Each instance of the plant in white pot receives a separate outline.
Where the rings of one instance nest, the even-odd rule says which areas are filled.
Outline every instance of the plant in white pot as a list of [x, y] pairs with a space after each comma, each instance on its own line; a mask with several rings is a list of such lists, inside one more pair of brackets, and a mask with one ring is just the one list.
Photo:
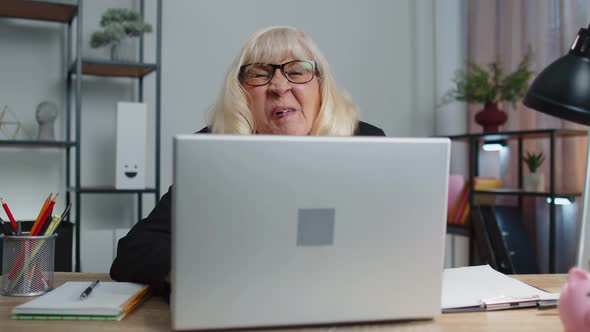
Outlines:
[[530, 173], [524, 175], [523, 180], [523, 188], [525, 191], [536, 192], [544, 192], [544, 177], [542, 173], [537, 173], [538, 168], [543, 164], [544, 160], [544, 156], [542, 152], [536, 153], [527, 152], [522, 158], [528, 167]]
[[138, 37], [145, 33], [152, 32], [152, 27], [149, 23], [145, 23], [140, 14], [130, 9], [118, 8], [110, 8], [101, 16], [100, 26], [104, 29], [94, 32], [91, 36], [90, 45], [93, 49], [105, 46], [110, 46], [111, 60], [125, 60], [125, 56], [121, 52], [120, 47], [123, 41], [127, 40], [131, 37]]

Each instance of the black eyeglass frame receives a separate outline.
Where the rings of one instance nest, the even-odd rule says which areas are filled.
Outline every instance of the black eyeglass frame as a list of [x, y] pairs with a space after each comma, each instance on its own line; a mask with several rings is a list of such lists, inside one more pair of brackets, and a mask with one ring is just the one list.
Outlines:
[[[283, 75], [290, 83], [297, 84], [306, 84], [312, 81], [315, 76], [320, 77], [320, 74], [315, 61], [309, 60], [294, 60], [281, 64], [259, 63], [253, 63], [247, 64], [240, 66], [239, 76], [239, 80], [247, 85], [255, 87], [262, 86], [269, 84], [272, 80], [277, 69], [279, 69]], [[285, 66], [296, 62], [306, 62], [312, 65], [313, 69], [312, 75], [310, 79], [305, 82], [293, 82], [284, 71]], [[268, 66], [271, 66], [272, 70], [270, 77], [266, 83], [254, 85], [246, 82], [244, 71], [246, 67], [257, 64]]]

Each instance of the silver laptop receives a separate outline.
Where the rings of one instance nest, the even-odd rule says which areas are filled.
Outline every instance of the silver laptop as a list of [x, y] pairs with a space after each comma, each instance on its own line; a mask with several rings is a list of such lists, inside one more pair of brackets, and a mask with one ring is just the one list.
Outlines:
[[403, 138], [351, 137], [241, 136], [196, 134], [175, 136], [174, 141], [174, 188], [172, 204], [172, 291], [171, 296], [172, 326], [175, 330], [260, 327], [346, 323], [407, 319], [429, 319], [441, 312], [441, 291], [445, 234], [450, 141], [442, 138], [407, 139]]

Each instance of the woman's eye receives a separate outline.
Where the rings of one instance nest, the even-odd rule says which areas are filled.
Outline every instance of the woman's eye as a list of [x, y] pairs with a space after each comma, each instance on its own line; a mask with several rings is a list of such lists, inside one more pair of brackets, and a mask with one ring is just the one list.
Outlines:
[[266, 72], [251, 72], [247, 74], [249, 75], [248, 76], [253, 78], [257, 78], [268, 77], [270, 76], [270, 74]]
[[303, 75], [303, 72], [299, 71], [291, 71], [287, 72], [288, 77], [289, 76], [292, 76]]

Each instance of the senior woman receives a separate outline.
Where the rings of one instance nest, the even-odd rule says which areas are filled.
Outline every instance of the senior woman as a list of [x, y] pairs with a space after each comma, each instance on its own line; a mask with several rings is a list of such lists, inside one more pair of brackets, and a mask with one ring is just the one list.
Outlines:
[[[220, 95], [213, 109], [209, 126], [202, 129], [199, 133], [231, 134], [259, 134], [349, 136], [353, 135], [374, 136], [385, 136], [384, 132], [375, 126], [359, 121], [356, 107], [349, 96], [337, 88], [326, 60], [316, 45], [306, 33], [290, 27], [268, 27], [254, 34], [244, 45], [230, 68]], [[117, 255], [109, 273], [114, 280], [139, 282], [151, 284], [162, 296], [170, 293], [167, 279], [171, 265], [171, 189], [161, 199], [149, 216], [138, 223], [118, 242]]]

